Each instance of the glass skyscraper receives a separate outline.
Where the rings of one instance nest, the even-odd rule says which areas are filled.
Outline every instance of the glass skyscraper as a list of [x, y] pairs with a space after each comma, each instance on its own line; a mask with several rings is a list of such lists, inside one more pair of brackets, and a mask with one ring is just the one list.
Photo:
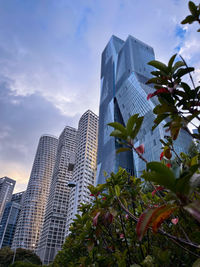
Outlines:
[[[139, 176], [145, 167], [145, 163], [139, 159], [135, 153], [127, 152], [116, 154], [116, 150], [119, 145], [114, 137], [110, 137], [113, 128], [106, 124], [114, 121], [126, 124], [130, 116], [139, 113], [140, 116], [144, 116], [143, 124], [137, 137], [134, 141], [135, 148], [144, 143], [145, 150], [144, 157], [149, 161], [158, 161], [160, 155], [162, 146], [158, 139], [163, 139], [166, 133], [163, 129], [162, 123], [152, 132], [153, 121], [156, 117], [153, 113], [153, 108], [159, 103], [156, 97], [147, 100], [147, 95], [154, 91], [152, 86], [146, 85], [146, 81], [151, 78], [151, 72], [154, 68], [146, 63], [155, 59], [153, 48], [130, 35], [125, 42], [113, 35], [102, 53], [101, 72], [101, 90], [100, 97], [99, 120], [98, 156], [97, 161], [97, 184], [105, 182], [104, 171], [108, 173], [117, 171], [119, 166], [124, 168], [130, 173]], [[182, 131], [178, 139], [175, 143], [175, 148], [177, 153], [186, 151], [191, 143], [191, 139], [187, 133]]]

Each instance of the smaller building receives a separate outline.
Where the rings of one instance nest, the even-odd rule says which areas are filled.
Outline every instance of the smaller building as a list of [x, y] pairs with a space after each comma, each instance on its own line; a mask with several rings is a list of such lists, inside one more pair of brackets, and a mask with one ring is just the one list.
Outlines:
[[0, 178], [0, 222], [4, 211], [4, 209], [7, 203], [11, 201], [12, 195], [16, 181], [10, 178], [5, 176], [5, 177]]
[[21, 209], [21, 205], [15, 202], [8, 202], [6, 205], [0, 224], [0, 248], [7, 246], [11, 247], [15, 232], [17, 223]]

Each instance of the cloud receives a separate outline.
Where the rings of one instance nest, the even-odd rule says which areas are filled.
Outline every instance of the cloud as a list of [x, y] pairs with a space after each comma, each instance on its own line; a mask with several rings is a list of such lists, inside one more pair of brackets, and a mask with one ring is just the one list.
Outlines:
[[186, 58], [189, 65], [197, 67], [195, 78], [199, 77], [199, 58], [198, 54], [200, 41], [200, 34], [196, 33], [197, 24], [183, 26], [179, 23], [189, 14], [187, 3], [179, 0], [162, 1], [158, 0], [141, 1], [131, 0], [111, 0], [107, 1], [87, 0], [72, 1], [68, 0], [37, 0], [31, 1], [23, 0], [1, 1], [0, 31], [0, 121], [1, 125], [0, 134], [0, 169], [3, 175], [8, 175], [9, 169], [2, 169], [10, 164], [10, 170], [19, 169], [18, 176], [22, 175], [27, 181], [39, 138], [40, 134], [47, 133], [59, 135], [65, 124], [76, 126], [79, 118], [88, 108], [97, 113], [99, 108], [100, 82], [100, 72], [101, 54], [108, 41], [113, 34], [125, 40], [130, 34], [154, 47], [156, 58], [161, 61], [168, 62], [169, 58], [178, 50]]
[[24, 189], [24, 186], [27, 182], [29, 178], [32, 165], [40, 136], [45, 133], [49, 133], [58, 136], [66, 125], [77, 127], [77, 123], [80, 116], [78, 113], [73, 117], [62, 115], [54, 105], [43, 97], [35, 93], [30, 95], [24, 96], [15, 95], [15, 93], [9, 87], [8, 81], [0, 83], [0, 123], [1, 127], [0, 136], [0, 177], [4, 176], [8, 176], [20, 182], [19, 187]]

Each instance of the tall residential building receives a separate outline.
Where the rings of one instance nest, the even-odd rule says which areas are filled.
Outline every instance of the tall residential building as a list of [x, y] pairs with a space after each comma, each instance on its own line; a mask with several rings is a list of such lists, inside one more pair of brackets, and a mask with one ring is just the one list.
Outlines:
[[95, 185], [96, 173], [97, 147], [98, 137], [98, 116], [88, 109], [82, 116], [79, 121], [77, 137], [76, 159], [73, 177], [71, 185], [75, 187], [71, 187], [70, 200], [69, 199], [68, 213], [66, 225], [66, 237], [69, 233], [69, 229], [72, 222], [75, 216], [78, 212], [78, 208], [81, 203], [89, 203], [92, 199], [88, 186], [89, 184]]
[[[163, 129], [162, 123], [152, 132], [153, 121], [156, 117], [153, 113], [153, 109], [158, 102], [156, 96], [147, 101], [147, 94], [154, 92], [153, 87], [145, 84], [147, 80], [151, 77], [152, 66], [146, 64], [155, 58], [153, 48], [131, 36], [129, 36], [125, 42], [117, 37], [112, 36], [109, 42], [102, 53], [101, 72], [101, 92], [100, 97], [99, 120], [98, 156], [97, 163], [97, 183], [105, 183], [104, 170], [108, 173], [117, 171], [120, 166], [124, 168], [130, 173], [135, 173], [138, 177], [146, 165], [139, 159], [137, 155], [130, 152], [124, 152], [116, 155], [116, 150], [119, 146], [114, 137], [110, 137], [113, 128], [107, 125], [109, 122], [118, 122], [126, 124], [130, 116], [137, 113], [144, 118], [143, 124], [134, 144], [136, 147], [143, 143], [145, 147], [145, 152], [144, 156], [148, 161], [159, 160], [159, 156], [161, 151], [161, 144], [158, 139], [163, 139], [166, 134]], [[187, 133], [182, 131], [178, 139], [175, 143], [176, 152], [187, 151], [191, 139]]]
[[59, 139], [57, 152], [55, 165], [53, 173], [49, 196], [45, 214], [45, 218], [41, 234], [38, 248], [37, 253], [41, 259], [44, 264], [48, 264], [53, 261], [54, 257], [61, 248], [64, 242], [65, 234], [65, 226], [66, 222], [70, 188], [68, 186], [69, 181], [72, 179], [73, 168], [75, 161], [76, 132], [76, 129], [67, 126], [60, 135]]
[[56, 137], [48, 135], [43, 135], [40, 139], [34, 161], [29, 181], [25, 195], [21, 212], [19, 218], [12, 245], [12, 248], [16, 248], [20, 247], [28, 249], [33, 250], [37, 247], [42, 225], [44, 220], [44, 214], [48, 196], [55, 159], [57, 150], [58, 140]]
[[0, 178], [0, 222], [6, 205], [6, 203], [7, 203], [11, 201], [12, 195], [16, 181], [10, 178], [5, 176], [5, 177]]

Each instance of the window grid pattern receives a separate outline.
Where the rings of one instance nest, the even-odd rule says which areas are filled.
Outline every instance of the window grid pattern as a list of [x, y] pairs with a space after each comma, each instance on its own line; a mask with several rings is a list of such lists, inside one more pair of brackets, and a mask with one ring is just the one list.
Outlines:
[[[110, 130], [107, 125], [107, 123], [115, 121], [126, 124], [130, 116], [138, 113], [140, 116], [144, 116], [143, 124], [137, 137], [134, 141], [136, 147], [144, 143], [145, 149], [144, 157], [149, 161], [159, 160], [162, 144], [158, 141], [163, 138], [167, 134], [163, 128], [163, 123], [152, 132], [152, 128], [155, 117], [153, 113], [153, 109], [158, 102], [156, 96], [148, 101], [146, 96], [154, 91], [152, 87], [146, 84], [146, 81], [151, 78], [151, 72], [154, 68], [146, 63], [155, 59], [153, 48], [131, 36], [129, 36], [125, 42], [114, 36], [113, 36], [107, 45], [102, 55], [101, 70], [101, 91], [99, 115], [99, 133], [98, 142], [97, 175], [97, 184], [105, 182], [104, 172], [108, 173], [117, 171], [119, 167], [123, 167], [132, 174], [134, 172], [136, 176], [140, 176], [141, 172], [145, 167], [145, 162], [144, 164], [134, 152], [131, 157], [130, 153], [124, 152], [116, 156], [115, 151], [119, 146], [114, 137], [110, 137]], [[175, 143], [175, 148], [177, 152], [181, 151], [186, 152], [191, 141], [190, 137], [186, 132], [182, 131], [178, 139]], [[108, 49], [109, 59], [105, 60], [105, 56]], [[118, 44], [118, 49], [116, 49], [116, 45], [112, 44]], [[113, 103], [112, 107], [109, 103]]]
[[32, 250], [35, 250], [37, 247], [41, 230], [42, 225], [44, 220], [45, 209], [49, 193], [50, 184], [55, 160], [58, 142], [58, 139], [52, 136], [48, 135], [43, 135], [40, 139], [34, 161], [27, 189], [25, 194], [21, 213], [20, 214], [12, 246], [13, 249], [20, 247]]
[[65, 228], [68, 206], [70, 189], [68, 186], [69, 181], [72, 179], [73, 170], [68, 169], [73, 153], [75, 156], [76, 140], [76, 136], [77, 130], [71, 127], [66, 126], [59, 138], [58, 147], [56, 156], [56, 160], [54, 168], [53, 173], [48, 201], [46, 209], [44, 221], [37, 251], [38, 256], [39, 256], [44, 264], [48, 264], [53, 261], [57, 253], [61, 248], [64, 242], [65, 232]]
[[66, 225], [66, 235], [68, 235], [70, 225], [76, 213], [78, 213], [78, 208], [81, 203], [90, 203], [92, 199], [88, 187], [90, 184], [95, 185], [96, 171], [97, 150], [98, 134], [98, 116], [89, 110], [83, 114], [79, 122], [77, 138], [76, 159], [75, 167], [73, 176], [73, 180], [77, 186], [71, 189], [68, 209], [68, 213]]

